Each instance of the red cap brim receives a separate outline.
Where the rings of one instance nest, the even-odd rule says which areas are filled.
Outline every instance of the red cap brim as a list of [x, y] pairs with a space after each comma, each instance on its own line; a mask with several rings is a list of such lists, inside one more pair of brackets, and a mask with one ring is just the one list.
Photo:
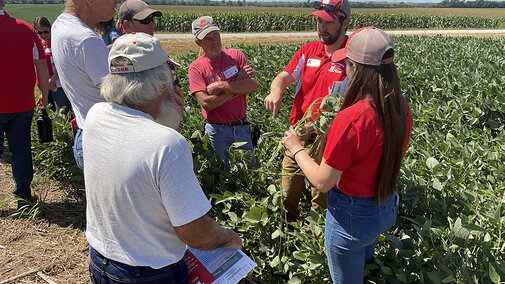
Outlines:
[[324, 20], [325, 21], [334, 21], [339, 16], [336, 14], [330, 14], [323, 10], [317, 10], [317, 11], [312, 13], [308, 15], [308, 17], [315, 16], [316, 16]]
[[333, 52], [331, 58], [332, 62], [338, 62], [345, 59], [347, 57], [346, 54], [346, 47], [339, 49]]

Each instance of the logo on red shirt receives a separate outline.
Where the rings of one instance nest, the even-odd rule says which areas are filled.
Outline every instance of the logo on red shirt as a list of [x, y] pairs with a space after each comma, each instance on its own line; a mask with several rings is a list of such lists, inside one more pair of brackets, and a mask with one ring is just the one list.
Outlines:
[[343, 64], [336, 62], [332, 62], [330, 68], [329, 67], [328, 72], [341, 73], [343, 73], [343, 71], [345, 67]]

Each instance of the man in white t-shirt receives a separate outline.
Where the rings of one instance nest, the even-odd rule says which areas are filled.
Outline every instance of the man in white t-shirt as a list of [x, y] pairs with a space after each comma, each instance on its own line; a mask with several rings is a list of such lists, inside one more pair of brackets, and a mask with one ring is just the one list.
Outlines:
[[78, 128], [74, 143], [74, 155], [78, 166], [83, 169], [82, 148], [82, 132], [87, 113], [91, 106], [98, 102], [104, 102], [99, 86], [102, 80], [108, 73], [107, 59], [108, 50], [101, 38], [94, 32], [93, 27], [100, 21], [109, 21], [115, 12], [117, 4], [122, 0], [67, 0], [65, 9], [61, 15], [57, 18], [52, 27], [52, 34], [51, 43], [54, 63], [59, 74], [60, 81], [75, 114]]
[[113, 280], [117, 283], [143, 283], [148, 280], [158, 283], [187, 283], [187, 267], [183, 260], [187, 245], [199, 249], [207, 250], [222, 247], [240, 250], [242, 243], [240, 237], [231, 230], [222, 228], [206, 215], [211, 206], [205, 196], [193, 171], [192, 157], [188, 143], [177, 131], [182, 117], [175, 93], [167, 55], [157, 38], [141, 33], [124, 35], [116, 40], [109, 54], [110, 74], [104, 78], [101, 88], [101, 93], [107, 102], [96, 103], [90, 110], [86, 119], [86, 129], [83, 133], [83, 143], [85, 163], [84, 168], [87, 204], [86, 217], [86, 236], [90, 245], [90, 273], [92, 283], [108, 283]]

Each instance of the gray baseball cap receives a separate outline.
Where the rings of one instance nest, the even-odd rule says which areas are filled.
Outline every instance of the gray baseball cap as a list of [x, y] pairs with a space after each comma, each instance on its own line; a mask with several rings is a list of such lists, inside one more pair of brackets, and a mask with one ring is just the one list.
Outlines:
[[192, 22], [192, 32], [195, 37], [200, 40], [203, 40], [207, 34], [213, 31], [218, 31], [220, 30], [216, 23], [215, 22], [212, 17], [208, 16], [202, 16]]
[[383, 64], [389, 64], [393, 62], [393, 57], [383, 58], [384, 54], [390, 49], [394, 49], [394, 45], [391, 39], [383, 30], [373, 27], [365, 27], [355, 31], [350, 36], [347, 42], [346, 47], [335, 51], [332, 55], [332, 61], [337, 62], [347, 58], [361, 64], [377, 66]]
[[119, 9], [118, 16], [121, 23], [125, 20], [143, 20], [152, 14], [155, 16], [160, 16], [163, 14], [159, 10], [151, 9], [148, 4], [140, 0], [128, 0], [123, 2]]

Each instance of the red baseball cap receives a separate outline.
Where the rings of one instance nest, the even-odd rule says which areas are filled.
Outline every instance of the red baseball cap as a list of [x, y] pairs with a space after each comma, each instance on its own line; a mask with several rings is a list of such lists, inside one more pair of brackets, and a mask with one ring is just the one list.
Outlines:
[[384, 54], [390, 49], [394, 49], [394, 45], [389, 36], [382, 30], [371, 26], [373, 27], [366, 27], [358, 29], [350, 35], [345, 48], [337, 50], [332, 54], [332, 61], [337, 62], [342, 60], [348, 58], [358, 63], [368, 65], [373, 65], [377, 66], [383, 64], [388, 64], [393, 62], [393, 57], [383, 59]]
[[345, 16], [343, 17], [349, 18], [351, 14], [351, 8], [350, 4], [348, 0], [322, 0], [314, 2], [314, 8], [318, 10], [308, 15], [308, 17], [312, 16], [316, 16], [326, 21], [333, 21], [340, 16]]

